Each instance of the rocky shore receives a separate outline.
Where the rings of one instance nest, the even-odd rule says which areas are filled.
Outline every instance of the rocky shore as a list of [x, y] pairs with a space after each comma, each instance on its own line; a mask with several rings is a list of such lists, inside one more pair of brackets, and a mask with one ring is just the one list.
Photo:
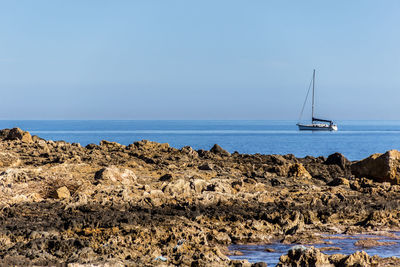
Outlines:
[[[0, 265], [36, 266], [63, 264], [70, 266], [210, 266], [266, 266], [262, 263], [251, 264], [246, 261], [229, 260], [228, 244], [270, 243], [275, 242], [310, 245], [323, 242], [323, 234], [381, 233], [391, 235], [390, 231], [400, 231], [400, 152], [393, 150], [383, 154], [376, 154], [357, 162], [351, 162], [338, 153], [326, 157], [313, 157], [297, 158], [292, 155], [248, 155], [228, 152], [216, 145], [209, 150], [195, 150], [190, 147], [180, 149], [149, 141], [136, 142], [128, 146], [106, 141], [84, 147], [76, 143], [45, 140], [16, 128], [0, 130]], [[371, 256], [362, 251], [349, 256], [337, 254], [329, 256], [314, 248], [295, 247], [286, 255], [282, 255], [279, 266], [400, 266], [400, 259]]]

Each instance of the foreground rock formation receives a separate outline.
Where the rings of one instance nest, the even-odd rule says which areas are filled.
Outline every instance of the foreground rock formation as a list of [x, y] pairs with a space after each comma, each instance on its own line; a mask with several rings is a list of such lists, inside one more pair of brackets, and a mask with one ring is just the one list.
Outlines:
[[287, 255], [283, 255], [280, 257], [280, 261], [277, 266], [279, 267], [304, 266], [318, 266], [331, 267], [352, 266], [356, 267], [371, 266], [400, 266], [400, 258], [381, 258], [377, 256], [369, 256], [366, 252], [362, 251], [358, 251], [350, 255], [335, 254], [333, 255], [327, 255], [323, 253], [319, 250], [313, 247], [308, 248], [301, 246], [296, 246], [289, 250]]
[[[375, 177], [357, 177], [354, 167], [357, 163], [350, 162], [338, 152], [330, 156], [297, 158], [292, 155], [247, 155], [236, 153], [231, 154], [216, 145], [210, 151], [200, 150], [196, 151], [189, 147], [178, 149], [162, 144], [146, 141], [136, 142], [128, 146], [106, 141], [84, 147], [74, 143], [47, 141], [18, 129], [0, 131], [0, 265], [43, 265], [66, 263], [76, 266], [86, 264], [142, 266], [170, 265], [205, 266], [210, 264], [222, 266], [249, 266], [245, 261], [233, 261], [228, 258], [227, 245], [234, 243], [266, 243], [275, 242], [312, 244], [322, 242], [322, 234], [353, 233], [400, 230], [400, 186], [395, 183], [381, 182]], [[391, 168], [398, 168], [395, 161], [382, 161], [375, 164], [388, 164]], [[290, 264], [290, 256], [283, 264]], [[386, 264], [383, 259], [375, 259]]]

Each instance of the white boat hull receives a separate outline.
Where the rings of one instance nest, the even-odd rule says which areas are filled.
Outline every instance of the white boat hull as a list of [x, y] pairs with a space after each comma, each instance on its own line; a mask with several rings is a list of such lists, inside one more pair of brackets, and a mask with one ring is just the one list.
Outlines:
[[337, 125], [321, 124], [297, 124], [298, 128], [299, 126], [299, 130], [317, 131], [336, 131], [338, 130]]

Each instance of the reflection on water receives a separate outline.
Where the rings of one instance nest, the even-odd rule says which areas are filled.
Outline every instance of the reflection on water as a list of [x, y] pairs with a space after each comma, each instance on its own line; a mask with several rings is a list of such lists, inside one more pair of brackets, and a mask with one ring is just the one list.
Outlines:
[[[337, 247], [341, 249], [322, 251], [326, 254], [336, 254], [338, 253], [347, 255], [362, 250], [366, 251], [370, 256], [375, 255], [382, 257], [388, 257], [395, 256], [400, 258], [400, 232], [398, 232], [392, 237], [373, 235], [330, 235], [324, 240], [332, 244], [317, 244], [312, 246], [317, 248], [326, 247]], [[274, 243], [276, 244], [260, 245], [232, 245], [228, 248], [232, 251], [237, 250], [244, 254], [240, 256], [228, 256], [232, 259], [246, 259], [250, 262], [266, 262], [270, 266], [274, 266], [279, 262], [279, 258], [282, 254], [286, 254], [288, 250], [296, 244], [286, 245], [288, 244]], [[394, 242], [397, 244], [386, 246], [380, 246], [369, 248], [361, 248], [354, 245], [359, 239], [373, 238], [379, 239], [379, 241]], [[275, 250], [274, 252], [266, 252], [265, 248], [271, 248]]]

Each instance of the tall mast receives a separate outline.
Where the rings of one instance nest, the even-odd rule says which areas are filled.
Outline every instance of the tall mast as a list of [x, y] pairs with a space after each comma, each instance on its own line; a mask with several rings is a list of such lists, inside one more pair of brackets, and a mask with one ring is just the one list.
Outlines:
[[312, 101], [312, 122], [314, 118], [314, 96], [315, 80], [315, 68], [313, 71], [313, 86]]

